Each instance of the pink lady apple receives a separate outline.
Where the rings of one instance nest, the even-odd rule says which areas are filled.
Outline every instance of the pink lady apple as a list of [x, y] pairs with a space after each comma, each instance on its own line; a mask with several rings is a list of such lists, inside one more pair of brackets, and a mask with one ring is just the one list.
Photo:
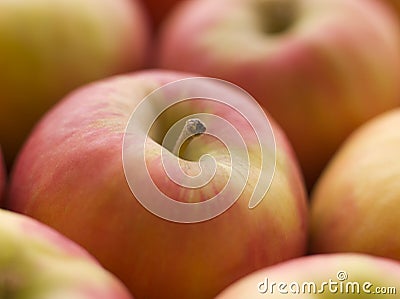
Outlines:
[[71, 90], [85, 83], [108, 76], [145, 67], [149, 36], [148, 27], [145, 14], [138, 0], [23, 0], [9, 1], [0, 1], [0, 128], [0, 141], [8, 166], [10, 166], [21, 145], [41, 115]]
[[400, 187], [399, 183], [400, 173], [400, 163], [398, 156], [400, 149], [400, 109], [398, 108], [392, 111], [384, 113], [365, 124], [354, 132], [336, 154], [317, 183], [312, 196], [311, 205], [312, 224], [311, 229], [311, 250], [316, 253], [331, 252], [343, 252], [348, 251], [368, 253], [400, 260], [400, 237], [399, 233], [400, 221]]
[[396, 19], [386, 6], [374, 0], [193, 0], [184, 2], [175, 9], [161, 30], [158, 55], [158, 66], [165, 68], [194, 72], [227, 80], [244, 88], [260, 102], [282, 126], [293, 146], [303, 170], [308, 187], [311, 187], [334, 152], [350, 132], [371, 117], [400, 104], [400, 28]]
[[26, 216], [0, 209], [0, 298], [10, 298], [31, 299], [35, 298], [46, 299], [133, 299], [124, 285], [98, 264], [98, 262], [83, 249], [54, 230], [39, 222]]
[[[148, 70], [93, 83], [72, 93], [44, 117], [26, 143], [13, 170], [7, 207], [33, 217], [55, 228], [87, 249], [109, 270], [118, 276], [137, 298], [211, 298], [235, 280], [257, 269], [305, 254], [307, 230], [307, 214], [305, 188], [291, 148], [280, 128], [270, 119], [274, 139], [260, 142], [252, 127], [268, 122], [264, 118], [253, 120], [254, 116], [241, 114], [251, 110], [265, 115], [255, 101], [250, 100], [247, 93], [234, 91], [227, 83], [211, 83], [187, 86], [178, 83], [190, 79], [195, 75], [157, 70]], [[180, 138], [173, 133], [176, 124], [195, 115], [199, 118], [213, 116], [204, 119], [205, 133], [199, 122], [187, 119], [185, 128], [197, 134], [179, 147], [174, 146]], [[191, 182], [202, 178], [198, 172], [213, 173], [212, 178], [199, 187], [185, 186], [171, 179], [170, 174], [177, 174], [180, 169], [191, 176]], [[221, 103], [202, 96], [191, 98], [191, 91], [214, 93], [227, 102]], [[261, 183], [265, 178], [259, 174], [263, 163], [274, 170], [272, 182]], [[252, 204], [252, 194], [259, 186], [267, 191], [256, 205]], [[174, 105], [169, 105], [169, 99], [189, 97]], [[159, 193], [171, 199], [159, 202]], [[216, 137], [224, 134], [228, 137], [222, 141]], [[172, 135], [172, 144], [164, 143]], [[224, 193], [220, 201], [212, 200]], [[237, 104], [242, 107], [241, 111], [235, 108]], [[221, 213], [212, 214], [222, 207]], [[243, 143], [247, 151], [241, 151]]]
[[365, 298], [397, 298], [400, 287], [400, 265], [397, 261], [360, 254], [343, 253], [339, 254], [314, 255], [299, 258], [257, 271], [237, 281], [215, 298], [218, 299], [230, 299], [281, 298], [315, 299], [336, 298], [344, 299]]

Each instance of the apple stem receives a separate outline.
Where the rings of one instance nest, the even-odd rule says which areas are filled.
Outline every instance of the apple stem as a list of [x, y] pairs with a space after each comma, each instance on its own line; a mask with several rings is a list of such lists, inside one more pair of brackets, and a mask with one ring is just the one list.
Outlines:
[[276, 34], [281, 33], [289, 28], [293, 23], [297, 17], [299, 8], [299, 1], [295, 0], [262, 0], [257, 2], [257, 9], [261, 18], [261, 22], [263, 29], [266, 33], [272, 34]]
[[206, 131], [206, 127], [204, 123], [199, 119], [195, 118], [191, 119], [188, 119], [185, 124], [175, 144], [172, 152], [174, 155], [179, 156], [180, 150], [183, 144], [191, 139], [195, 136], [197, 136], [205, 132]]

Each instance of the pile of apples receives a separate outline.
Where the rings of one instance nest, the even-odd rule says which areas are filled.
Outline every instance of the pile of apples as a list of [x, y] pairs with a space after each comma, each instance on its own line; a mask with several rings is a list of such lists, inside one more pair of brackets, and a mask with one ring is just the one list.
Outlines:
[[[212, 299], [296, 297], [303, 298], [365, 298], [366, 294], [323, 293], [317, 294], [295, 294], [278, 283], [312, 281], [320, 283], [339, 278], [338, 272], [349, 275], [341, 280], [371, 283], [372, 298], [400, 298], [400, 5], [394, 0], [0, 0], [0, 298], [64, 299], [158, 299]], [[172, 82], [195, 77], [211, 77], [225, 80], [235, 84], [253, 96], [268, 116], [276, 141], [268, 150], [276, 152], [274, 176], [265, 197], [255, 208], [248, 209], [249, 198], [258, 182], [251, 174], [238, 200], [222, 214], [209, 220], [193, 223], [168, 221], [147, 210], [135, 197], [126, 180], [122, 151], [127, 125], [134, 110], [150, 93]], [[208, 106], [201, 101], [190, 103], [168, 109], [150, 133], [138, 125], [131, 134], [131, 147], [136, 148], [137, 136], [146, 134], [149, 157], [145, 162], [158, 187], [180, 202], [192, 204], [218, 194], [224, 187], [226, 173], [216, 173], [213, 183], [200, 191], [200, 199], [167, 180], [160, 159], [161, 140], [170, 127], [184, 117], [202, 112], [228, 117], [233, 125], [245, 133], [247, 123], [232, 114], [228, 108]], [[218, 166], [225, 168], [226, 149], [214, 140], [198, 136], [187, 145], [185, 156], [169, 154], [190, 166], [203, 154], [214, 154]], [[147, 175], [131, 164], [130, 170], [140, 183]], [[377, 287], [387, 287], [397, 294], [377, 294]], [[257, 146], [251, 134], [243, 134], [243, 140]], [[248, 153], [252, 161], [261, 160], [254, 149]], [[268, 281], [276, 281], [275, 290], [267, 289]], [[243, 105], [250, 105], [248, 98], [243, 96]]]

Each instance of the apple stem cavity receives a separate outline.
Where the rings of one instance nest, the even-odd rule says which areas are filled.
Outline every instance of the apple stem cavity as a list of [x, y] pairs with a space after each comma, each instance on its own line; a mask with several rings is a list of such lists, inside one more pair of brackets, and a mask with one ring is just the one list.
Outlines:
[[291, 27], [298, 15], [299, 5], [299, 0], [257, 0], [257, 12], [261, 18], [261, 23], [262, 29], [265, 33], [272, 34], [277, 34], [282, 33]]
[[174, 146], [172, 153], [177, 156], [179, 157], [180, 151], [182, 146], [185, 142], [189, 142], [193, 137], [203, 134], [206, 130], [206, 126], [205, 125], [200, 119], [194, 118], [192, 119], [188, 119], [185, 124]]

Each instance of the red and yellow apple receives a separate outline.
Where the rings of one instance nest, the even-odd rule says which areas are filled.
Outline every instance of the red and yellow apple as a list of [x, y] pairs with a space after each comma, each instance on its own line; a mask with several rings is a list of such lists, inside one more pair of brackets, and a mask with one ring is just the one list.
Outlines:
[[216, 0], [194, 0], [183, 3], [173, 11], [161, 30], [159, 43], [158, 66], [171, 69], [194, 72], [230, 81], [244, 88], [265, 107], [283, 128], [292, 144], [299, 159], [307, 184], [311, 188], [324, 166], [341, 143], [352, 130], [370, 118], [400, 104], [400, 28], [395, 18], [383, 4], [373, 0]]
[[29, 217], [8, 211], [0, 210], [0, 290], [1, 298], [18, 298], [67, 299], [71, 298], [78, 299], [133, 299], [124, 285], [98, 264], [98, 262], [83, 249], [54, 230]]
[[215, 298], [218, 299], [293, 298], [339, 298], [343, 299], [358, 298], [395, 298], [400, 288], [400, 264], [396, 261], [388, 259], [361, 254], [342, 253], [338, 254], [317, 255], [302, 257], [260, 270], [241, 279], [230, 286]]
[[311, 229], [311, 250], [316, 253], [331, 252], [343, 252], [347, 251], [362, 252], [400, 260], [400, 237], [398, 232], [400, 225], [400, 188], [399, 184], [400, 172], [400, 163], [397, 158], [400, 150], [400, 133], [398, 129], [400, 125], [400, 111], [398, 108], [372, 119], [353, 133], [334, 157], [318, 182], [312, 196], [311, 207], [312, 224]]
[[35, 0], [19, 1], [0, 1], [0, 128], [0, 142], [9, 167], [18, 150], [39, 117], [57, 101], [71, 90], [85, 83], [118, 73], [139, 69], [145, 65], [149, 38], [148, 26], [143, 9], [137, 0]]
[[[261, 159], [255, 137], [241, 114], [225, 105], [199, 98], [177, 104], [163, 112], [148, 135], [142, 123], [154, 120], [151, 111], [160, 107], [153, 106], [139, 115], [139, 124], [125, 134], [130, 115], [149, 93], [164, 85], [194, 75], [158, 70], [149, 70], [128, 75], [115, 77], [83, 87], [66, 98], [45, 116], [28, 139], [12, 171], [7, 207], [35, 218], [53, 227], [84, 247], [100, 261], [102, 265], [119, 277], [137, 298], [211, 298], [235, 280], [257, 269], [305, 254], [307, 227], [307, 212], [305, 190], [295, 158], [283, 132], [271, 121], [276, 143], [276, 166], [272, 183], [263, 200], [253, 210], [248, 207], [252, 190], [257, 183], [258, 163]], [[133, 149], [140, 148], [140, 136], [146, 135], [145, 160], [148, 169], [142, 173], [137, 164], [124, 163], [125, 171], [131, 172], [145, 196], [151, 197], [145, 172], [149, 173], [159, 189], [169, 195], [174, 201], [186, 204], [204, 202], [222, 190], [227, 181], [229, 164], [226, 147], [215, 138], [205, 135], [195, 137], [178, 156], [161, 146], [163, 137], [173, 124], [187, 116], [201, 112], [211, 114], [229, 121], [238, 130], [245, 141], [251, 145], [248, 154], [251, 164], [250, 175], [238, 200], [224, 213], [207, 221], [192, 223], [180, 223], [163, 219], [150, 212], [132, 195], [124, 173], [122, 151], [124, 137], [128, 147], [136, 158], [143, 154]], [[166, 161], [178, 159], [188, 172], [198, 169], [197, 159], [204, 154], [212, 154], [217, 162], [217, 170], [212, 181], [200, 189], [186, 189], [169, 181], [161, 163], [161, 150], [167, 150]], [[183, 88], [157, 98], [161, 106], [168, 97], [188, 91]], [[246, 156], [238, 156], [239, 162], [233, 172], [240, 172], [246, 166]], [[256, 105], [244, 96], [238, 100], [245, 106]], [[240, 177], [232, 175], [233, 185], [242, 181]], [[275, 151], [274, 145], [269, 144], [265, 153]], [[272, 155], [266, 159], [273, 164]]]

